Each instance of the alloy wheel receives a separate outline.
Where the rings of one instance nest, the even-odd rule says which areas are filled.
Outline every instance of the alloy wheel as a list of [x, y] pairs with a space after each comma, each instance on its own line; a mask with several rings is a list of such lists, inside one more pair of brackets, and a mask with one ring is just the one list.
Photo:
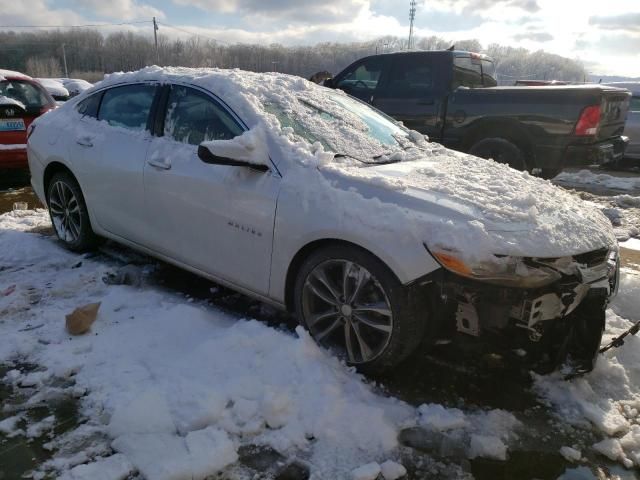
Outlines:
[[323, 346], [336, 351], [353, 364], [370, 362], [379, 356], [389, 344], [393, 329], [393, 315], [389, 300], [384, 290], [378, 281], [367, 269], [356, 263], [348, 260], [332, 259], [320, 263], [310, 272], [305, 280], [302, 293], [302, 310], [307, 327], [316, 341]]
[[72, 190], [64, 181], [57, 181], [50, 187], [49, 202], [49, 207], [53, 224], [59, 238], [68, 243], [75, 243], [80, 236], [82, 224], [80, 206], [77, 199]]

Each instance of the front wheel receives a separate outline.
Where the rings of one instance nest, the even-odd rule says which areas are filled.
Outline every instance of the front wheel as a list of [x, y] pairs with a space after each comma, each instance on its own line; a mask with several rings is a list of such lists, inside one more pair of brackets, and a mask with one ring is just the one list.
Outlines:
[[380, 372], [392, 368], [408, 356], [420, 344], [425, 328], [426, 312], [412, 312], [399, 280], [382, 262], [367, 252], [352, 246], [335, 246], [316, 251], [303, 264], [297, 277], [294, 290], [296, 311], [299, 320], [319, 345], [329, 349], [363, 371]]
[[78, 252], [85, 251], [95, 246], [97, 242], [97, 238], [92, 229], [85, 201], [78, 183], [69, 173], [62, 172], [54, 175], [47, 188], [47, 202], [52, 223], [57, 236], [69, 250]]

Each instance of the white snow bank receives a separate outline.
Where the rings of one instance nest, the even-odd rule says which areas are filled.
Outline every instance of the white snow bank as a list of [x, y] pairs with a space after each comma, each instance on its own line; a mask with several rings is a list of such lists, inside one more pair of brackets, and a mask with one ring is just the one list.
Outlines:
[[58, 480], [125, 480], [134, 470], [134, 468], [124, 455], [116, 454], [109, 457], [97, 459], [96, 461], [88, 464], [79, 465], [73, 468], [61, 476]]
[[[489, 448], [476, 446], [473, 452], [502, 458], [499, 441], [506, 447], [520, 424], [513, 416], [500, 410], [466, 413], [432, 404], [415, 409], [397, 399], [380, 396], [361, 376], [318, 347], [300, 327], [294, 334], [279, 331], [258, 322], [238, 319], [213, 308], [189, 303], [182, 297], [155, 289], [105, 285], [101, 280], [108, 266], [95, 259], [65, 252], [53, 239], [28, 231], [48, 224], [47, 212], [41, 210], [12, 212], [0, 216], [0, 265], [7, 267], [0, 278], [0, 301], [3, 320], [0, 324], [0, 363], [19, 358], [47, 368], [29, 373], [12, 370], [4, 377], [11, 385], [32, 386], [36, 392], [28, 403], [46, 402], [50, 394], [82, 396], [80, 414], [88, 421], [53, 441], [51, 447], [66, 452], [46, 463], [49, 471], [70, 480], [89, 478], [97, 471], [113, 472], [112, 478], [120, 478], [135, 470], [154, 480], [203, 478], [222, 470], [236, 461], [238, 448], [244, 444], [268, 445], [285, 455], [295, 455], [307, 461], [315, 478], [347, 479], [360, 466], [389, 459], [398, 447], [397, 434], [404, 428], [419, 424], [462, 433], [468, 442], [470, 435], [487, 436]], [[64, 328], [64, 315], [80, 305], [97, 301], [103, 302], [90, 336], [69, 337]], [[400, 464], [382, 463], [377, 467], [391, 479], [404, 470]], [[45, 434], [54, 424], [51, 418], [44, 423], [29, 426], [33, 434]], [[95, 439], [105, 435], [117, 455], [107, 458], [109, 447]], [[59, 380], [73, 376], [74, 384], [61, 393]], [[14, 419], [4, 425], [7, 430], [15, 431], [19, 420]], [[72, 445], [86, 445], [79, 453], [68, 452]]]
[[[304, 454], [318, 478], [347, 478], [351, 469], [396, 449], [398, 429], [414, 418], [415, 410], [398, 400], [378, 396], [360, 377], [329, 354], [319, 349], [305, 331], [299, 328], [296, 335], [280, 332], [254, 321], [238, 320], [217, 310], [186, 304], [185, 299], [155, 290], [103, 285], [104, 265], [66, 252], [52, 239], [21, 231], [46, 223], [46, 212], [20, 211], [0, 216], [0, 265], [11, 267], [2, 273], [0, 287], [16, 285], [11, 294], [0, 297], [0, 311], [4, 312], [4, 322], [0, 324], [0, 362], [23, 357], [48, 368], [35, 378], [15, 372], [11, 383], [29, 382], [44, 393], [49, 382], [75, 374], [73, 391], [86, 391], [81, 410], [92, 426], [110, 435], [113, 447], [134, 467], [153, 479], [205, 478], [235, 461], [237, 447], [245, 442], [272, 446], [282, 453]], [[95, 301], [103, 302], [91, 335], [70, 338], [64, 329], [64, 315], [79, 305]], [[34, 322], [44, 325], [36, 330], [19, 331]], [[32, 290], [40, 292], [42, 300], [33, 302]], [[76, 465], [71, 461], [57, 463], [67, 469]], [[83, 265], [71, 269], [81, 258]]]
[[640, 177], [621, 177], [598, 173], [595, 173], [589, 170], [581, 170], [577, 172], [563, 172], [554, 178], [554, 182], [558, 183], [564, 186], [577, 186], [594, 185], [610, 189], [625, 190], [629, 191], [631, 190], [640, 189]]
[[[592, 373], [568, 382], [564, 380], [561, 372], [545, 377], [535, 376], [535, 387], [541, 397], [549, 403], [563, 420], [578, 425], [590, 425], [601, 433], [604, 439], [593, 448], [626, 466], [640, 466], [640, 339], [636, 336], [628, 336], [623, 347], [611, 349], [600, 357]], [[624, 332], [635, 322], [640, 320], [640, 276], [629, 272], [622, 272], [620, 290], [611, 308], [607, 313], [607, 328], [602, 342], [606, 343], [612, 338]]]

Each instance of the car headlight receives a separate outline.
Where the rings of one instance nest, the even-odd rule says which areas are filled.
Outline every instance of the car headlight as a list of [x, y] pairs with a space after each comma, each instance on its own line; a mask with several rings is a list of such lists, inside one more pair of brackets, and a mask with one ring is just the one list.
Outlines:
[[523, 257], [503, 256], [494, 255], [493, 259], [474, 262], [464, 259], [462, 255], [454, 251], [439, 249], [431, 250], [427, 249], [445, 269], [462, 276], [476, 280], [498, 285], [526, 288], [538, 288], [552, 283], [561, 278], [561, 274], [557, 270], [540, 265], [528, 264]]

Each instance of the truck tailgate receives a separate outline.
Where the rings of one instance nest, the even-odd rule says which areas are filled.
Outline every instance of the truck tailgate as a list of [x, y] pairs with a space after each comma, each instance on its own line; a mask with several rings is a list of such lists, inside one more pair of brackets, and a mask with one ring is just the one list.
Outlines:
[[627, 91], [620, 89], [602, 89], [601, 111], [600, 124], [597, 133], [597, 139], [602, 140], [623, 134], [625, 122], [629, 108], [631, 95]]

